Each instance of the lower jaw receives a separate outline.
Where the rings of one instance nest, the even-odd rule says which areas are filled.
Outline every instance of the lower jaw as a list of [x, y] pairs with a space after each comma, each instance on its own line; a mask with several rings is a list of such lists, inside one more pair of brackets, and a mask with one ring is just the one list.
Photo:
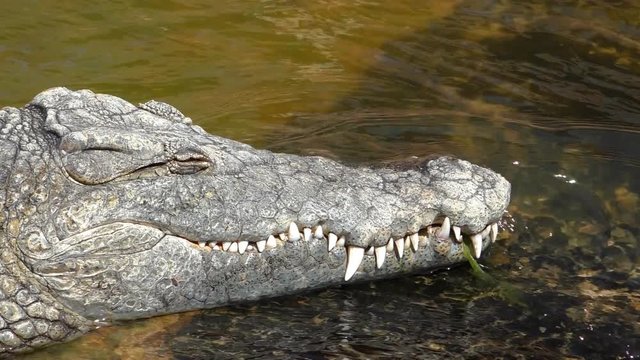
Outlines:
[[[310, 291], [345, 284], [344, 276], [348, 255], [346, 247], [337, 247], [328, 253], [325, 241], [319, 240], [288, 242], [282, 246], [267, 252], [246, 252], [241, 256], [237, 253], [229, 254], [219, 251], [209, 251], [202, 256], [205, 272], [196, 287], [188, 282], [182, 283], [179, 278], [171, 287], [174, 294], [166, 297], [174, 299], [161, 313], [165, 313], [214, 307]], [[410, 247], [404, 252], [401, 260], [395, 252], [386, 253], [384, 264], [381, 268], [377, 267], [375, 255], [365, 255], [358, 269], [348, 283], [392, 278], [414, 273], [425, 273], [439, 269], [453, 267], [466, 261], [462, 253], [462, 244], [448, 242], [446, 246], [441, 240], [430, 239], [430, 243], [419, 246], [416, 252]], [[192, 300], [194, 287], [205, 293], [198, 301]]]

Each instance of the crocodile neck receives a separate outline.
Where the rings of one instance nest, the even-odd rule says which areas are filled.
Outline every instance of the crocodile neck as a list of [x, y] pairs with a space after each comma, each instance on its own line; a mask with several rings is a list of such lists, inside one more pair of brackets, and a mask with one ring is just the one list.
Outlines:
[[15, 165], [19, 144], [26, 139], [18, 137], [12, 128], [20, 114], [2, 109], [0, 113], [0, 353], [24, 352], [32, 348], [41, 347], [49, 343], [67, 340], [80, 335], [90, 329], [90, 324], [86, 319], [70, 311], [46, 292], [42, 291], [44, 288], [30, 272], [18, 256], [16, 238], [20, 232], [21, 223], [17, 214], [21, 210], [11, 205], [11, 197], [17, 195], [8, 191], [11, 180], [11, 168]]

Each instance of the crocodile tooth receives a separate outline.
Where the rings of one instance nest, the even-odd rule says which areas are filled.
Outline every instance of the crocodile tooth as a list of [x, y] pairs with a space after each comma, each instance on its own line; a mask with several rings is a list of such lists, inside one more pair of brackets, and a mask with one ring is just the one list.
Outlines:
[[284, 233], [280, 233], [278, 236], [280, 239], [281, 240], [286, 242], [288, 239], [287, 235]]
[[418, 233], [413, 233], [413, 234], [409, 236], [411, 244], [411, 246], [414, 252], [416, 252], [418, 251], [419, 243], [419, 237]]
[[365, 249], [361, 247], [355, 246], [349, 246], [347, 249], [347, 266], [344, 279], [347, 281], [351, 279], [358, 269], [363, 259]]
[[386, 246], [386, 251], [388, 252], [392, 252], [394, 249], [394, 242], [393, 238], [390, 237]]
[[223, 242], [222, 248], [224, 251], [228, 251], [232, 243], [233, 242]]
[[375, 247], [371, 246], [368, 248], [367, 249], [365, 253], [366, 255], [370, 256], [374, 255], [374, 248]]
[[437, 237], [441, 239], [445, 239], [449, 237], [450, 235], [450, 219], [446, 216], [437, 234]]
[[216, 243], [212, 243], [214, 242], [210, 243], [210, 245], [213, 251], [214, 250], [219, 250], [221, 249], [219, 245]]
[[411, 242], [409, 238], [409, 236], [406, 236], [404, 240], [405, 240], [404, 243], [404, 248], [409, 249], [411, 246]]
[[376, 265], [377, 269], [381, 268], [385, 260], [386, 254], [386, 250], [387, 252], [386, 246], [378, 246], [380, 247], [376, 247], [374, 251], [375, 251]]
[[301, 235], [297, 226], [294, 222], [291, 222], [289, 228], [288, 232], [288, 236], [289, 240], [293, 241], [297, 241], [301, 239]]
[[498, 229], [498, 225], [497, 223], [493, 223], [492, 225], [491, 223], [491, 230], [490, 235], [492, 244], [497, 239]]
[[267, 242], [266, 240], [262, 240], [257, 242], [256, 243], [256, 247], [258, 251], [260, 253], [264, 251], [266, 246]]
[[398, 259], [402, 259], [404, 250], [404, 239], [402, 238], [395, 240], [395, 248], [397, 253]]
[[471, 238], [474, 249], [475, 255], [476, 258], [480, 258], [482, 249], [482, 238], [481, 234], [477, 233], [479, 234], [472, 235]]
[[303, 230], [304, 237], [305, 241], [310, 241], [312, 238], [312, 232], [310, 228], [306, 228], [306, 226]]
[[198, 246], [202, 248], [204, 248], [206, 246], [206, 242], [204, 241], [198, 241]]
[[277, 246], [277, 242], [276, 238], [272, 235], [270, 235], [267, 240], [266, 243], [267, 248], [272, 249], [276, 247]]
[[346, 244], [346, 240], [344, 236], [341, 236], [338, 240], [336, 244], [336, 246], [344, 247]]
[[324, 237], [323, 230], [321, 225], [318, 225], [315, 230], [314, 235], [315, 238], [318, 239], [322, 239]]
[[458, 243], [462, 242], [462, 239], [461, 228], [457, 226], [452, 226], [452, 227], [454, 234], [455, 239]]
[[255, 250], [255, 246], [251, 244], [248, 245], [246, 250], [249, 251], [253, 251]]
[[243, 254], [246, 250], [248, 246], [248, 241], [238, 241], [238, 252], [241, 254]]
[[230, 246], [228, 251], [231, 252], [238, 252], [238, 243], [236, 242], [232, 242]]
[[426, 236], [419, 235], [419, 246], [422, 247], [426, 247], [429, 243], [429, 238]]
[[329, 233], [328, 238], [328, 251], [331, 251], [336, 245], [338, 238], [336, 237], [338, 236], [333, 233]]
[[488, 238], [491, 231], [491, 226], [489, 225], [487, 225], [483, 230], [481, 233], [482, 238], [484, 239]]

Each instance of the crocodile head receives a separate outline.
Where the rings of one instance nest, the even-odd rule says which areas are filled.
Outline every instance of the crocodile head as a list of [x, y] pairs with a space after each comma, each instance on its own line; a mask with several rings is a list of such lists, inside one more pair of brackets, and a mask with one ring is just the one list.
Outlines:
[[207, 133], [170, 105], [153, 101], [137, 106], [113, 96], [56, 88], [41, 93], [23, 109], [5, 108], [0, 113], [5, 166], [0, 168], [0, 181], [7, 190], [0, 199], [5, 205], [1, 218], [5, 232], [4, 246], [14, 252], [26, 277], [74, 313], [88, 319], [132, 318], [213, 306], [353, 281], [389, 277], [451, 265], [463, 261], [460, 240], [467, 235], [473, 240], [476, 256], [497, 236], [497, 223], [509, 202], [510, 184], [500, 175], [465, 161], [446, 157], [421, 162], [404, 169], [390, 168], [349, 167], [328, 159], [274, 153]]

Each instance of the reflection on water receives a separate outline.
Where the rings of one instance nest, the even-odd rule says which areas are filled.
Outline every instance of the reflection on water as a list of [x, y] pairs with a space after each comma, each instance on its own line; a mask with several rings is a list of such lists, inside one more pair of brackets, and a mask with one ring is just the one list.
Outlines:
[[524, 304], [518, 304], [470, 276], [466, 267], [443, 273], [347, 287], [269, 301], [131, 323], [104, 329], [77, 341], [28, 356], [34, 358], [294, 358], [441, 358], [532, 357], [631, 358], [640, 354], [639, 196], [640, 156], [640, 6], [632, 2], [558, 2], [426, 1], [218, 2], [191, 1], [82, 4], [72, 1], [61, 2], [45, 13], [37, 0], [3, 1], [0, 9], [6, 16], [0, 29], [1, 104], [20, 106], [43, 88], [60, 85], [112, 93], [136, 102], [154, 98], [174, 104], [207, 130], [277, 151], [324, 155], [352, 163], [377, 163], [433, 153], [450, 153], [498, 170], [513, 182], [513, 199], [505, 225], [508, 230], [483, 260], [490, 274], [522, 291]]

